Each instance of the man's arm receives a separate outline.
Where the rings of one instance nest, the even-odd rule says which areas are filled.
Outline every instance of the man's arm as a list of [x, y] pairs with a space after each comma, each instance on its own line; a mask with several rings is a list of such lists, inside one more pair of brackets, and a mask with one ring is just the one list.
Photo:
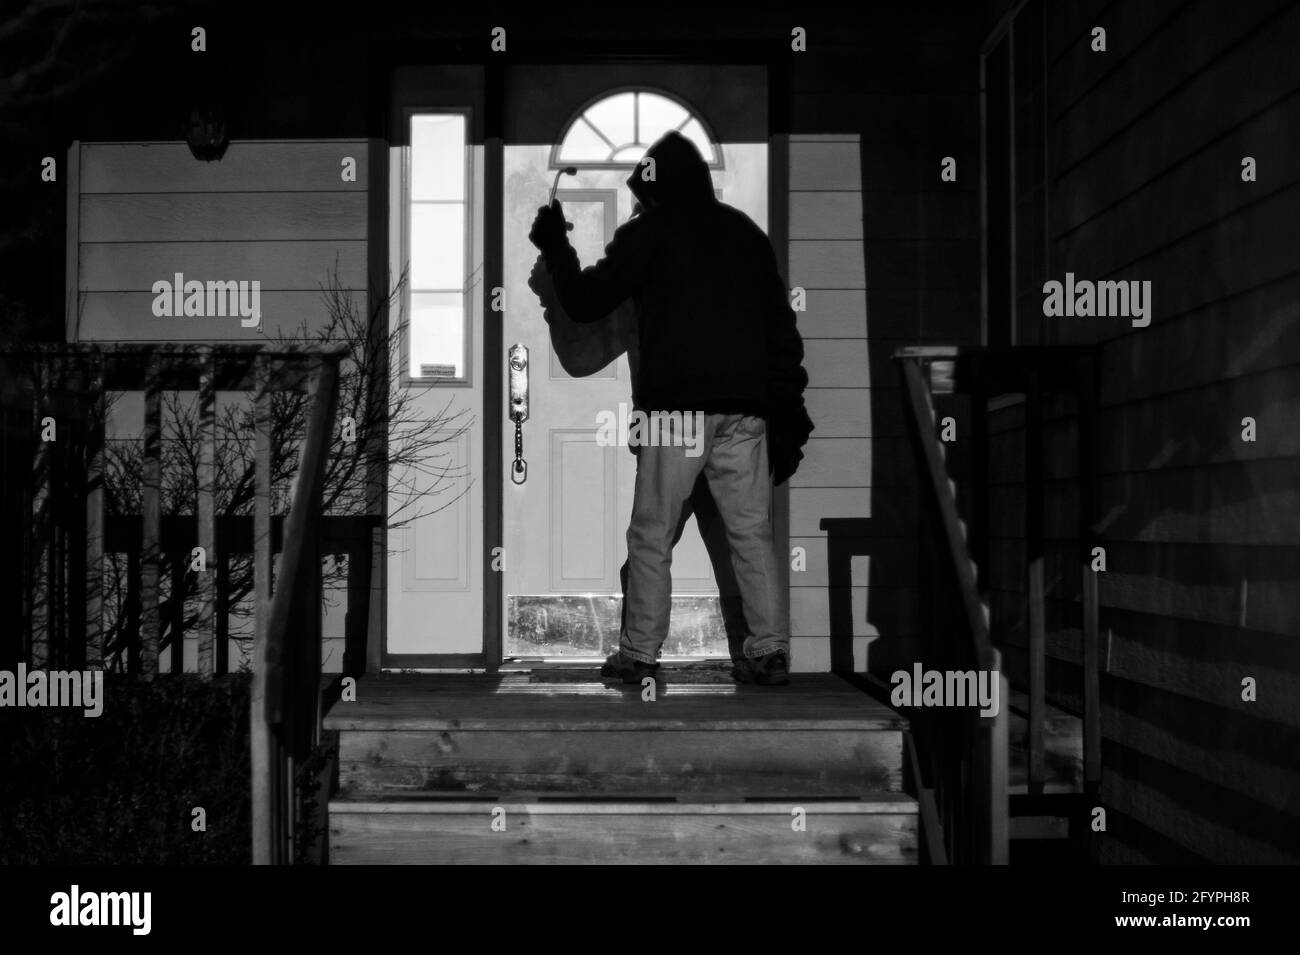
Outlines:
[[570, 319], [557, 300], [552, 282], [543, 258], [539, 255], [530, 274], [529, 286], [538, 296], [548, 328], [552, 347], [565, 372], [576, 378], [589, 376], [605, 368], [627, 350], [633, 365], [633, 380], [635, 384], [635, 361], [636, 315], [634, 298], [627, 299], [609, 315], [597, 323], [579, 324]]
[[559, 303], [572, 320], [582, 323], [599, 322], [640, 289], [648, 265], [649, 251], [649, 236], [644, 218], [634, 218], [619, 228], [606, 248], [604, 257], [593, 266], [581, 270], [576, 253], [569, 243], [563, 217], [557, 205], [541, 208], [529, 238], [541, 251]]

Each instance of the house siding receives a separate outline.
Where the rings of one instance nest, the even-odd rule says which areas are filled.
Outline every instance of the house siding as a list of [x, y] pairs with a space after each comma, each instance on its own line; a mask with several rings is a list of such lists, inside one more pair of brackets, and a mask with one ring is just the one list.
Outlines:
[[[263, 141], [234, 142], [221, 161], [206, 163], [193, 159], [184, 143], [77, 143], [77, 298], [67, 317], [70, 341], [143, 341], [250, 342], [322, 328], [327, 318], [321, 291], [335, 273], [342, 288], [362, 297], [366, 292], [368, 146], [365, 140]], [[162, 278], [170, 282], [178, 271], [188, 279], [260, 281], [263, 328], [243, 328], [236, 317], [155, 317], [151, 285]], [[356, 181], [342, 180], [344, 157], [356, 160]]]
[[[325, 328], [329, 318], [322, 289], [334, 282], [366, 308], [368, 181], [369, 146], [366, 140], [243, 141], [232, 144], [220, 162], [200, 162], [179, 142], [74, 142], [73, 217], [70, 221], [68, 275], [76, 294], [68, 294], [67, 335], [74, 342], [258, 343], [284, 336], [309, 337]], [[179, 271], [187, 280], [260, 281], [262, 328], [243, 328], [238, 317], [158, 317], [153, 314], [153, 282], [162, 279], [172, 282]], [[330, 587], [323, 617], [322, 659], [325, 672], [342, 670], [345, 637], [346, 587]], [[143, 393], [120, 394], [109, 421], [109, 439], [137, 438], [143, 433]], [[186, 633], [184, 668], [197, 668], [197, 635]], [[248, 638], [246, 617], [231, 618], [232, 638]], [[343, 181], [343, 158], [356, 160], [356, 181]], [[230, 658], [237, 667], [240, 649], [232, 644]], [[223, 395], [220, 401], [241, 400], [241, 396]]]
[[[926, 27], [923, 41], [899, 50], [892, 31], [849, 37], [809, 24], [809, 51], [791, 57], [791, 124], [789, 150], [789, 282], [806, 290], [806, 311], [798, 315], [809, 379], [806, 403], [816, 428], [790, 486], [790, 545], [803, 548], [807, 569], [791, 571], [792, 656], [796, 669], [813, 670], [851, 663], [853, 670], [885, 674], [915, 659], [919, 621], [918, 486], [892, 354], [895, 347], [923, 342], [976, 343], [979, 335], [978, 166], [977, 29], [964, 12]], [[957, 181], [941, 182], [941, 160], [949, 155], [957, 161]]]
[[[1231, 5], [1205, 0], [1188, 3], [1046, 5], [1050, 278], [1150, 280], [1153, 293], [1152, 324], [1139, 329], [1123, 318], [1042, 319], [1045, 340], [1101, 346], [1094, 545], [1106, 547], [1107, 572], [1100, 574], [1103, 767], [1101, 802], [1108, 810], [1108, 830], [1096, 841], [1100, 862], [1296, 862], [1300, 856], [1300, 651], [1300, 606], [1295, 597], [1300, 555], [1300, 285], [1294, 225], [1300, 215], [1300, 61], [1300, 8], [1267, 0]], [[1077, 711], [1081, 654], [1076, 529], [1078, 465], [1071, 405], [1057, 400], [1049, 405], [1045, 447], [1049, 688], [1052, 701]], [[1023, 408], [1001, 411], [993, 427], [990, 577], [993, 623], [1010, 644], [1006, 659], [1015, 677], [1024, 669]], [[1108, 52], [1089, 49], [1094, 25], [1108, 29]], [[1241, 181], [1244, 156], [1258, 161], [1258, 182]], [[1255, 418], [1257, 441], [1242, 441], [1242, 418]], [[1242, 680], [1256, 680], [1256, 701], [1242, 701]]]

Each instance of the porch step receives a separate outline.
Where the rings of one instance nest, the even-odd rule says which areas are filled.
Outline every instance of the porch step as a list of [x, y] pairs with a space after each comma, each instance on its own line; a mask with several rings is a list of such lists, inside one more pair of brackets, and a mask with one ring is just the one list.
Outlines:
[[[339, 790], [330, 804], [330, 861], [337, 863], [402, 862], [916, 862], [916, 804], [901, 792], [904, 718], [836, 676], [796, 675], [788, 688], [668, 684], [648, 703], [639, 689], [601, 683], [592, 670], [592, 679], [561, 683], [534, 679], [527, 673], [493, 676], [413, 675], [368, 677], [359, 682], [357, 701], [335, 704], [324, 724], [339, 737]], [[505, 831], [492, 830], [493, 809], [504, 809]], [[803, 808], [806, 830], [791, 825], [795, 808]]]
[[1056, 865], [1078, 864], [1087, 860], [1086, 833], [1091, 805], [1084, 795], [1082, 729], [1081, 719], [1048, 704], [1044, 722], [1044, 778], [1041, 792], [1030, 793], [1028, 783], [1028, 696], [1021, 690], [1012, 690], [1009, 701], [1009, 817], [1010, 857], [1013, 864]]
[[[1049, 704], [1046, 708], [1044, 724], [1044, 769], [1043, 792], [1047, 794], [1074, 794], [1083, 792], [1083, 757], [1082, 720]], [[1010, 695], [1008, 719], [1009, 757], [1009, 790], [1012, 795], [1028, 794], [1028, 697], [1023, 691], [1013, 690]]]
[[340, 733], [340, 792], [351, 797], [372, 793], [531, 791], [579, 794], [636, 792], [689, 793], [725, 790], [772, 794], [898, 791], [902, 783], [902, 739], [897, 731], [721, 729], [680, 730], [646, 727], [593, 730], [577, 725], [570, 729], [520, 729], [366, 730]]
[[[724, 792], [819, 795], [829, 792], [896, 792], [902, 788], [902, 733], [907, 721], [836, 678], [787, 688], [704, 686], [666, 687], [654, 703], [643, 702], [635, 687], [625, 691], [598, 683], [540, 684], [509, 678], [467, 684], [449, 677], [420, 681], [362, 681], [357, 703], [337, 704], [326, 719], [325, 728], [340, 731], [339, 788], [344, 796], [431, 792], [685, 793]], [[435, 679], [442, 690], [429, 689]]]
[[751, 864], [784, 863], [851, 864], [911, 864], [916, 862], [916, 803], [898, 793], [868, 797], [845, 797], [832, 801], [751, 801], [718, 796], [694, 798], [552, 799], [536, 796], [471, 800], [421, 799], [335, 801], [330, 806], [330, 859], [333, 864]]

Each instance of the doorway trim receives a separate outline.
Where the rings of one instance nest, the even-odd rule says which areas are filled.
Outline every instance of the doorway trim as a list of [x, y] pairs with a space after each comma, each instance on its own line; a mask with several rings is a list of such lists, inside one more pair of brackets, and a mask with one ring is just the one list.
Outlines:
[[[485, 152], [484, 293], [484, 429], [483, 464], [484, 494], [484, 565], [483, 652], [480, 663], [466, 663], [495, 674], [502, 667], [504, 646], [504, 574], [491, 568], [494, 549], [504, 547], [504, 493], [501, 443], [504, 437], [503, 368], [505, 361], [502, 320], [490, 308], [490, 289], [504, 286], [504, 154], [506, 70], [512, 66], [544, 65], [545, 61], [508, 64], [496, 59], [485, 66], [484, 139]], [[750, 60], [742, 56], [724, 62], [691, 56], [650, 58], [631, 56], [566, 57], [554, 65], [624, 66], [654, 65], [759, 67], [764, 70], [767, 90], [766, 135], [768, 166], [768, 231], [784, 286], [788, 287], [788, 154], [789, 133], [788, 124], [789, 71], [783, 63], [764, 49], [762, 56]], [[789, 553], [789, 483], [774, 489], [773, 519], [778, 555]], [[789, 561], [783, 558], [777, 562], [782, 569], [782, 586], [789, 590]], [[704, 123], [709, 118], [697, 110]], [[624, 87], [614, 83], [609, 90]], [[644, 88], [656, 88], [651, 81]]]

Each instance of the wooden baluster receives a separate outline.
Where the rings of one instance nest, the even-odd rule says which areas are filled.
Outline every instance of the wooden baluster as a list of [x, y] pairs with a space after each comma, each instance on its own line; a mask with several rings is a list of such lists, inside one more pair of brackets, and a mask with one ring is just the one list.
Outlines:
[[1043, 471], [1043, 420], [1041, 380], [1037, 366], [1029, 370], [1029, 385], [1026, 404], [1026, 461], [1025, 465], [1027, 610], [1028, 684], [1029, 698], [1027, 760], [1028, 793], [1037, 795], [1043, 791], [1045, 772], [1045, 754], [1044, 750], [1046, 661], [1043, 513], [1044, 509]]
[[126, 607], [127, 621], [125, 630], [128, 641], [126, 664], [128, 674], [139, 675], [142, 671], [141, 648], [141, 553], [138, 541], [131, 540], [127, 554], [126, 599]]
[[995, 678], [999, 680], [999, 709], [995, 717], [975, 717], [989, 724], [987, 730], [989, 741], [988, 762], [989, 810], [988, 864], [1004, 865], [1009, 863], [1009, 769], [1008, 710], [1010, 695], [1009, 679], [1003, 674], [1001, 653], [995, 649], [992, 653], [991, 667]]
[[253, 676], [250, 714], [253, 834], [253, 863], [265, 865], [279, 863], [278, 817], [281, 803], [279, 782], [280, 750], [276, 736], [267, 721], [266, 704], [267, 678], [266, 658], [270, 633], [272, 554], [271, 518], [272, 415], [269, 359], [260, 355], [255, 363], [254, 420], [254, 577], [255, 633]]
[[[37, 629], [39, 562], [33, 559], [29, 567], [25, 560], [18, 565], [26, 569], [17, 602], [23, 613], [23, 621], [17, 641], [17, 659], [32, 661]], [[34, 462], [34, 474], [39, 475], [39, 469], [35, 467], [41, 453], [35, 408], [38, 397], [30, 372], [26, 370], [22, 380], [20, 405], [23, 422], [22, 460]], [[37, 482], [32, 480], [19, 482], [21, 498], [21, 521], [23, 546], [29, 554], [35, 555], [38, 537], [43, 532], [37, 518], [39, 491]], [[25, 586], [32, 586], [31, 598], [26, 597]]]
[[85, 669], [87, 656], [86, 640], [87, 622], [86, 562], [88, 533], [86, 508], [88, 461], [79, 455], [89, 451], [91, 426], [87, 403], [90, 397], [85, 354], [71, 353], [66, 356], [64, 385], [60, 402], [60, 428], [67, 432], [60, 435], [61, 443], [66, 442], [61, 482], [65, 504], [61, 530], [64, 544], [60, 565], [62, 580], [60, 604], [63, 627], [60, 660], [61, 667], [79, 671]]
[[[0, 395], [0, 535], [12, 542], [20, 539], [21, 525], [16, 519], [23, 504], [25, 482], [17, 479], [24, 475], [30, 460], [22, 455], [26, 449], [19, 436], [25, 432], [21, 415], [14, 413], [10, 403], [13, 397], [7, 391]], [[22, 634], [24, 630], [23, 607], [23, 546], [0, 548], [0, 669], [14, 672], [21, 657]], [[0, 382], [9, 382], [13, 373], [8, 363], [0, 356]]]
[[174, 529], [172, 539], [166, 542], [170, 545], [170, 588], [169, 599], [165, 605], [169, 609], [168, 630], [170, 635], [169, 656], [169, 673], [184, 673], [185, 615], [185, 602], [186, 580], [190, 559], [189, 553], [183, 545], [183, 538], [177, 539]]
[[269, 364], [267, 358], [258, 358], [256, 368], [254, 459], [254, 591], [256, 618], [255, 636], [258, 642], [262, 642], [268, 630], [272, 584], [272, 453], [271, 441], [272, 413]]
[[217, 552], [215, 513], [216, 509], [216, 372], [215, 355], [210, 348], [202, 352], [199, 394], [199, 435], [196, 514], [197, 524], [197, 543], [206, 555], [206, 571], [199, 572], [196, 582], [198, 604], [197, 639], [197, 673], [209, 678], [215, 670], [214, 647], [216, 632], [215, 617], [216, 613], [215, 580], [218, 566], [225, 561], [225, 555]]
[[35, 404], [35, 432], [38, 452], [36, 500], [38, 521], [36, 531], [43, 550], [35, 568], [36, 590], [34, 597], [34, 622], [28, 666], [38, 668], [54, 667], [59, 648], [58, 631], [60, 608], [58, 597], [59, 510], [61, 505], [60, 482], [62, 471], [60, 456], [61, 446], [57, 439], [52, 442], [44, 439], [45, 419], [49, 417], [57, 418], [52, 391], [57, 359], [39, 365], [34, 373], [39, 387]]
[[292, 752], [286, 752], [282, 763], [283, 771], [283, 803], [281, 841], [282, 864], [292, 864], [295, 860], [294, 843], [297, 821], [297, 802], [295, 784], [297, 763]]
[[88, 666], [96, 668], [104, 666], [103, 629], [102, 625], [104, 537], [103, 470], [107, 422], [104, 389], [104, 365], [102, 356], [96, 352], [91, 358], [88, 380], [88, 418], [86, 431], [85, 568], [85, 658]]
[[345, 645], [342, 674], [356, 677], [360, 676], [366, 671], [367, 629], [371, 579], [370, 552], [370, 541], [368, 530], [349, 539], [347, 582], [347, 610], [345, 618]]
[[142, 509], [142, 538], [140, 560], [140, 671], [144, 679], [151, 679], [158, 673], [160, 631], [159, 585], [161, 546], [161, 363], [156, 353], [148, 358], [145, 374], [144, 409], [144, 437], [141, 505]]
[[971, 553], [977, 565], [977, 588], [983, 601], [988, 599], [989, 574], [988, 570], [989, 552], [988, 513], [989, 508], [988, 455], [988, 404], [987, 381], [982, 356], [975, 355], [968, 358], [971, 374], [971, 426], [972, 446], [969, 460], [972, 473], [971, 542]]
[[1091, 568], [1095, 471], [1096, 467], [1096, 365], [1093, 356], [1085, 356], [1080, 360], [1078, 449], [1080, 489], [1079, 542], [1082, 583], [1081, 593], [1083, 616], [1083, 708], [1084, 776], [1085, 791], [1093, 795], [1099, 790], [1101, 778], [1101, 728], [1098, 576]]
[[214, 568], [214, 674], [224, 675], [229, 673], [229, 641], [230, 556], [226, 551], [226, 546], [220, 531], [214, 531], [217, 546], [220, 550], [220, 558]]

